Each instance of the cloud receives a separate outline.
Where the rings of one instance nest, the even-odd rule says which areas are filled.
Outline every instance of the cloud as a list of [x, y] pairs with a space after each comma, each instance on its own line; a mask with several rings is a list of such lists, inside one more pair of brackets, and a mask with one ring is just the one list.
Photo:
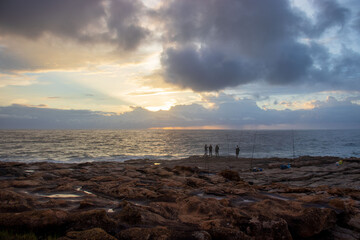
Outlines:
[[[150, 79], [141, 79], [141, 85], [188, 89], [198, 92], [216, 91], [255, 83], [268, 86], [290, 86], [309, 85], [320, 90], [354, 88], [359, 88], [359, 76], [356, 68], [359, 45], [351, 42], [355, 31], [360, 29], [359, 4], [356, 0], [339, 1], [333, 0], [309, 1], [314, 10], [312, 17], [293, 5], [290, 0], [269, 1], [265, 0], [175, 0], [163, 1], [157, 8], [150, 8], [140, 0], [38, 0], [34, 1], [20, 0], [1, 0], [0, 5], [0, 71], [5, 74], [55, 70], [77, 70], [89, 67], [95, 68], [100, 65], [140, 62], [150, 55], [157, 56], [162, 44], [161, 64], [160, 69], [153, 61], [154, 69], [145, 70]], [[340, 51], [340, 46], [346, 46], [348, 51]]]
[[58, 1], [54, 0], [38, 0], [34, 1], [20, 0], [2, 0], [0, 4], [0, 31], [4, 34], [15, 34], [24, 36], [30, 38], [40, 38], [45, 32], [72, 38], [79, 38], [84, 37], [88, 34], [85, 31], [87, 27], [100, 20], [105, 14], [104, 8], [102, 2], [97, 0], [79, 0], [75, 1], [69, 0]]
[[146, 15], [146, 9], [140, 0], [64, 0], [60, 1], [54, 0], [38, 0], [34, 1], [18, 0], [1, 0], [0, 5], [0, 71], [7, 72], [76, 69], [80, 67], [86, 67], [90, 64], [96, 65], [115, 62], [130, 61], [144, 57], [133, 53], [138, 51], [142, 43], [146, 40], [150, 33], [145, 26], [143, 15]]
[[56, 0], [38, 0], [34, 1], [20, 0], [2, 0], [0, 4], [0, 32], [4, 34], [12, 34], [25, 37], [34, 40], [49, 34], [78, 41], [82, 43], [91, 43], [104, 42], [109, 43], [116, 42], [119, 47], [124, 50], [132, 50], [136, 49], [149, 32], [141, 26], [141, 22], [139, 18], [144, 11], [144, 7], [141, 1], [137, 0], [67, 0], [58, 1]]
[[145, 38], [149, 35], [149, 31], [140, 25], [140, 20], [141, 14], [145, 14], [145, 9], [142, 3], [138, 0], [131, 0], [133, 1], [125, 0], [112, 0], [109, 7], [110, 16], [108, 20], [108, 26], [110, 30], [115, 30], [117, 38], [118, 43], [123, 49], [130, 50], [136, 49]]
[[316, 22], [311, 30], [310, 34], [314, 34], [316, 36], [323, 34], [326, 30], [332, 27], [344, 27], [345, 24], [350, 16], [351, 11], [346, 7], [341, 5], [335, 0], [324, 0], [322, 1], [313, 1], [313, 5], [317, 8]]
[[0, 49], [0, 71], [10, 73], [15, 70], [23, 69], [28, 68], [33, 68], [34, 66], [32, 62], [26, 57], [23, 57], [21, 53], [19, 53], [16, 51], [12, 51], [7, 48], [3, 47], [1, 48]]
[[335, 129], [352, 128], [360, 128], [360, 105], [352, 103], [350, 99], [340, 101], [330, 96], [324, 101], [317, 101], [312, 103], [316, 106], [312, 109], [292, 110], [266, 110], [259, 108], [254, 100], [246, 99], [235, 99], [230, 96], [220, 94], [218, 97], [214, 96], [209, 96], [209, 100], [215, 102], [218, 107], [209, 109], [197, 104], [173, 106], [169, 111], [164, 111], [152, 112], [140, 107], [135, 107], [129, 112], [118, 114], [106, 112], [83, 110], [64, 110], [47, 108], [43, 105], [35, 106], [14, 105], [6, 107], [0, 107], [0, 128], [7, 129], [27, 128], [34, 129], [134, 129], [176, 127], [185, 127], [220, 126], [237, 129], [265, 127], [271, 129], [280, 126], [285, 126], [293, 128], [308, 128], [312, 129], [321, 128]]
[[196, 49], [196, 46], [189, 46], [179, 49], [169, 48], [162, 54], [162, 62], [167, 76], [166, 78], [168, 82], [179, 86], [185, 88], [189, 87], [196, 91], [209, 91], [218, 90], [226, 86], [236, 86], [240, 84], [239, 80], [243, 83], [250, 82], [256, 75], [247, 70], [252, 67], [251, 65], [241, 61], [240, 59], [230, 59], [221, 52], [217, 52], [212, 49], [206, 48]]
[[36, 82], [36, 80], [35, 78], [31, 76], [27, 76], [22, 74], [4, 74], [0, 72], [0, 88], [3, 87], [11, 85], [16, 86], [26, 86]]
[[[316, 11], [315, 19], [311, 20], [305, 13], [294, 7], [286, 0], [273, 1], [227, 0], [214, 0], [210, 1], [200, 0], [167, 1], [161, 11], [165, 27], [162, 58], [165, 80], [170, 83], [199, 92], [208, 91], [214, 91], [255, 82], [264, 82], [270, 85], [292, 85], [321, 83], [324, 88], [332, 87], [335, 81], [341, 83], [342, 79], [334, 77], [328, 65], [345, 66], [341, 63], [345, 55], [337, 55], [331, 54], [327, 45], [318, 40], [326, 35], [327, 31], [339, 26], [343, 29], [348, 27], [349, 20], [352, 12], [345, 6], [334, 0], [318, 1], [313, 1], [312, 5]], [[353, 76], [357, 71], [348, 71], [348, 76]], [[341, 43], [344, 41], [336, 40]]]
[[354, 21], [352, 26], [354, 30], [355, 29], [359, 34], [360, 32], [360, 11], [358, 11], [356, 15], [356, 17]]

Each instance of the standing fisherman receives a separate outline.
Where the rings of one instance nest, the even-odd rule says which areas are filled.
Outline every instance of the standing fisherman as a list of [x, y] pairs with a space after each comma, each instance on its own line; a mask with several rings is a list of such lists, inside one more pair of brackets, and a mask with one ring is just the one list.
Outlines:
[[209, 156], [212, 157], [212, 145], [210, 143], [209, 150]]
[[215, 147], [215, 154], [217, 158], [219, 155], [219, 147], [217, 144]]
[[204, 151], [204, 156], [207, 156], [208, 154], [208, 147], [206, 143], [204, 149], [205, 153]]
[[238, 158], [240, 150], [239, 146], [237, 144], [236, 151], [236, 158]]

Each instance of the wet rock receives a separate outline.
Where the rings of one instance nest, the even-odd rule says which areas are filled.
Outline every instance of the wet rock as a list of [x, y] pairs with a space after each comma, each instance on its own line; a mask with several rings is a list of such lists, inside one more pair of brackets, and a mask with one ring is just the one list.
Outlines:
[[154, 191], [147, 188], [151, 188], [149, 187], [136, 187], [136, 183], [129, 183], [121, 185], [117, 183], [114, 186], [102, 184], [103, 185], [98, 185], [93, 187], [92, 190], [96, 192], [101, 193], [115, 197], [121, 199], [154, 199], [160, 196], [159, 195]]
[[155, 203], [150, 203], [149, 207], [150, 206], [153, 212], [161, 216], [166, 219], [172, 220], [176, 220], [178, 217], [179, 210], [179, 206], [177, 203], [173, 202], [169, 203], [170, 202], [157, 202]]
[[130, 225], [139, 225], [139, 224], [151, 226], [162, 225], [160, 226], [166, 225], [169, 221], [169, 219], [166, 219], [156, 212], [156, 210], [150, 207], [146, 206], [136, 205], [131, 203], [125, 202], [126, 203], [122, 204], [123, 207], [120, 212], [116, 213], [114, 217], [115, 218]]
[[102, 229], [100, 228], [95, 228], [91, 229], [83, 231], [73, 231], [66, 233], [66, 236], [64, 237], [58, 238], [58, 240], [116, 240], [116, 238], [110, 235]]
[[94, 208], [96, 205], [94, 203], [87, 199], [85, 199], [81, 201], [79, 207], [79, 209], [85, 209]]
[[11, 184], [13, 187], [18, 188], [26, 188], [39, 186], [41, 183], [39, 181], [33, 180], [14, 180]]
[[334, 228], [330, 230], [331, 234], [334, 238], [334, 239], [349, 240], [356, 240], [360, 239], [360, 233], [358, 232], [353, 231], [349, 229], [344, 228], [337, 226], [334, 227]]
[[250, 240], [251, 238], [243, 232], [232, 228], [220, 227], [213, 227], [207, 232], [209, 232], [213, 240]]
[[[254, 165], [264, 167], [264, 172], [256, 173], [247, 171], [250, 159], [237, 160], [231, 157], [221, 157], [207, 160], [216, 160], [216, 164], [210, 164], [209, 174], [198, 169], [200, 158], [193, 157], [188, 159], [175, 161], [162, 161], [160, 166], [154, 166], [152, 161], [136, 160], [125, 163], [47, 164], [49, 163], [13, 164], [0, 162], [0, 168], [6, 169], [0, 183], [0, 229], [19, 229], [60, 231], [68, 239], [87, 238], [88, 232], [94, 228], [104, 229], [105, 233], [124, 239], [306, 239], [357, 239], [359, 231], [360, 197], [357, 187], [359, 171], [353, 171], [360, 166], [360, 162], [353, 162], [354, 166], [337, 168], [333, 163], [331, 158], [319, 158], [299, 159], [294, 167], [285, 171], [275, 168], [271, 169], [265, 168], [269, 160], [282, 164], [289, 159], [254, 159]], [[19, 178], [10, 175], [16, 170], [25, 174]], [[317, 166], [309, 166], [309, 164], [320, 164]], [[96, 230], [93, 235], [102, 231]], [[237, 173], [241, 173], [242, 181]], [[76, 233], [68, 231], [81, 231]], [[251, 181], [253, 185], [247, 184]]]
[[261, 215], [257, 217], [254, 217], [250, 220], [248, 225], [246, 229], [246, 233], [251, 236], [255, 236], [255, 238], [261, 239], [287, 239], [291, 240], [292, 236], [288, 229], [288, 227], [287, 223], [284, 219], [278, 218], [271, 219], [267, 217]]
[[232, 181], [240, 181], [241, 179], [238, 173], [238, 172], [230, 170], [224, 170], [222, 171], [218, 174], [222, 176], [226, 179]]
[[140, 224], [142, 221], [141, 213], [140, 210], [133, 205], [127, 202], [125, 202], [121, 204], [120, 207], [122, 207], [121, 211], [115, 216], [122, 221], [126, 222], [126, 223], [134, 225], [135, 224]]
[[199, 172], [199, 170], [196, 166], [195, 168], [186, 166], [176, 166], [171, 170], [177, 175], [181, 175], [190, 176], [194, 174], [195, 173]]
[[336, 220], [337, 220], [335, 212], [331, 209], [308, 208], [304, 210], [299, 216], [284, 216], [284, 218], [287, 222], [289, 227], [290, 232], [295, 236], [298, 236], [302, 238], [307, 238], [313, 236], [331, 228], [335, 226]]
[[193, 188], [204, 186], [206, 183], [207, 182], [203, 180], [198, 178], [190, 177], [188, 178], [186, 178], [186, 185]]
[[12, 191], [8, 190], [0, 190], [0, 212], [21, 212], [31, 210], [33, 207], [34, 202], [33, 198], [32, 198], [28, 196], [27, 197]]
[[158, 176], [166, 178], [164, 177], [171, 177], [175, 174], [174, 173], [167, 170], [163, 168], [161, 168], [157, 170], [156, 173]]
[[38, 207], [43, 208], [65, 208], [69, 207], [69, 202], [63, 199], [50, 199], [50, 200], [44, 203], [41, 203], [37, 204]]
[[32, 211], [28, 211], [19, 213], [0, 213], [0, 227], [7, 228], [23, 229], [34, 230], [39, 231], [48, 229], [61, 228], [64, 226], [67, 220], [68, 214], [67, 212], [60, 210], [36, 210]]
[[45, 181], [49, 181], [54, 180], [58, 178], [59, 177], [51, 173], [44, 173], [42, 176], [42, 177]]
[[212, 240], [212, 238], [210, 234], [208, 232], [204, 231], [197, 231], [193, 233], [192, 236], [192, 238], [193, 236], [195, 240]]
[[85, 230], [91, 228], [97, 228], [95, 227], [101, 228], [109, 232], [116, 230], [118, 225], [117, 226], [116, 222], [107, 215], [105, 210], [101, 209], [94, 209], [96, 210], [92, 210], [77, 212], [72, 212], [69, 216], [68, 220], [69, 219], [68, 223], [70, 227], [70, 229], [75, 230]]
[[352, 227], [352, 228], [360, 233], [360, 214], [355, 216], [354, 216], [349, 220], [348, 225]]
[[168, 240], [172, 240], [172, 232], [168, 229], [165, 227], [145, 228], [140, 228], [134, 227], [136, 228], [132, 228], [121, 231], [117, 236], [119, 240]]

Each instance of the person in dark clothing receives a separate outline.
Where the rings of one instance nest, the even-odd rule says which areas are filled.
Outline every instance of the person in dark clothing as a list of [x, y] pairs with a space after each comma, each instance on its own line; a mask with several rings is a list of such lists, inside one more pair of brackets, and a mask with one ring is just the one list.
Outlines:
[[212, 157], [212, 145], [210, 143], [209, 150], [209, 156]]
[[238, 158], [240, 150], [239, 146], [237, 144], [236, 151], [236, 158]]
[[218, 158], [219, 154], [219, 147], [217, 144], [215, 147], [215, 154]]
[[208, 148], [207, 144], [205, 144], [204, 149], [204, 156], [207, 156], [208, 154]]

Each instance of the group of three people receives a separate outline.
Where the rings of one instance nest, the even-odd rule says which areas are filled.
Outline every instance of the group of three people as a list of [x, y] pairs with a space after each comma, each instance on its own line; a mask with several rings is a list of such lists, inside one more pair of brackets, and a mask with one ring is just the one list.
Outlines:
[[[207, 144], [206, 143], [204, 148], [205, 152], [205, 156], [207, 156], [209, 152], [209, 156], [211, 157], [212, 155], [212, 150], [213, 148], [211, 144], [210, 144], [208, 148]], [[219, 156], [219, 147], [217, 144], [215, 147], [215, 156]]]
[[[209, 155], [211, 158], [212, 154], [212, 145], [210, 144], [208, 148], [207, 144], [205, 144], [204, 151], [205, 149], [205, 154], [203, 155], [207, 156], [209, 152]], [[240, 150], [239, 146], [237, 144], [236, 150], [235, 148], [236, 158], [238, 158]], [[219, 156], [219, 147], [217, 144], [215, 147], [215, 155], [218, 156]]]

